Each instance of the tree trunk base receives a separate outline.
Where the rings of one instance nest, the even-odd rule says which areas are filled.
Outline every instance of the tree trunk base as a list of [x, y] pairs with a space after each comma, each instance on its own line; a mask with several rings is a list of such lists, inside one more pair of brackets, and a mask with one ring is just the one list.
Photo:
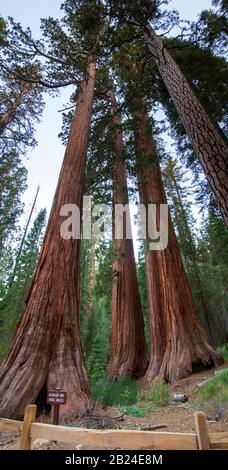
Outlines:
[[142, 356], [138, 360], [137, 367], [133, 361], [132, 367], [129, 366], [129, 360], [125, 360], [127, 361], [121, 363], [121, 360], [117, 357], [115, 361], [112, 361], [110, 365], [109, 366], [109, 380], [112, 381], [117, 381], [127, 377], [131, 379], [135, 379], [136, 380], [143, 376], [147, 368], [148, 364], [148, 360], [146, 355], [144, 350]]
[[148, 383], [156, 377], [160, 378], [166, 382], [171, 383], [175, 382], [177, 380], [185, 378], [189, 376], [194, 373], [214, 367], [221, 365], [224, 361], [221, 356], [217, 353], [207, 344], [207, 350], [199, 351], [194, 354], [185, 347], [180, 353], [176, 352], [173, 348], [173, 351], [171, 347], [166, 349], [160, 370], [157, 372], [153, 365], [153, 361], [149, 366], [147, 371], [145, 375], [141, 380], [142, 383]]
[[22, 347], [18, 353], [12, 349], [2, 366], [0, 377], [1, 382], [0, 389], [0, 415], [2, 418], [23, 419], [25, 408], [28, 404], [36, 403], [41, 404], [41, 409], [46, 402], [46, 394], [48, 389], [54, 389], [58, 387], [67, 392], [67, 404], [60, 407], [60, 422], [64, 423], [72, 421], [77, 417], [92, 411], [94, 406], [88, 382], [85, 368], [81, 361], [81, 352], [80, 347], [75, 347], [67, 341], [66, 337], [60, 335], [58, 346], [52, 354], [52, 359], [45, 346], [44, 342], [32, 357], [31, 350], [26, 353]]

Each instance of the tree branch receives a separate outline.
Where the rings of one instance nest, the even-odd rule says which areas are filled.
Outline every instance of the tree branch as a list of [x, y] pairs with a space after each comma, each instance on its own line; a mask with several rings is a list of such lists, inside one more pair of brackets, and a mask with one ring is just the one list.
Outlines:
[[51, 83], [41, 79], [34, 79], [23, 76], [18, 75], [17, 77], [21, 80], [27, 82], [32, 83], [39, 84], [45, 87], [46, 88], [52, 89], [64, 87], [71, 85], [81, 84], [80, 83], [84, 80], [70, 80], [65, 82], [61, 82]]
[[74, 105], [64, 108], [60, 110], [58, 110], [59, 113], [62, 112], [75, 108], [76, 104], [76, 102]]

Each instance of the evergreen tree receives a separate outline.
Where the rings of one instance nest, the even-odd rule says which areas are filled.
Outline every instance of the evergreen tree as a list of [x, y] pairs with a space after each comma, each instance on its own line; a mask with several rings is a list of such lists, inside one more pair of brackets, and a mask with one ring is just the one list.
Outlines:
[[[227, 114], [226, 103], [228, 98], [227, 93], [227, 88], [228, 68], [225, 59], [216, 57], [210, 49], [205, 50], [189, 41], [178, 41], [174, 39], [169, 39], [164, 41], [168, 47], [172, 48], [172, 54], [178, 64], [181, 68], [198, 98], [204, 107], [223, 139], [225, 139], [225, 133], [227, 125]], [[196, 182], [201, 178], [200, 197], [203, 205], [207, 205], [212, 192], [210, 187], [204, 175], [199, 161], [186, 132], [176, 109], [164, 85], [159, 81], [157, 88], [157, 98], [162, 105], [170, 124], [168, 131], [175, 142], [177, 147], [178, 157], [183, 163], [188, 165], [194, 173]]]
[[[220, 359], [209, 345], [197, 316], [197, 312], [192, 297], [187, 277], [184, 268], [179, 248], [172, 223], [171, 217], [169, 217], [169, 239], [168, 246], [165, 250], [151, 251], [146, 249], [145, 259], [147, 279], [151, 342], [150, 364], [145, 376], [147, 381], [158, 374], [166, 380], [174, 380], [175, 374], [186, 375], [193, 368], [205, 363], [206, 356], [210, 363]], [[149, 116], [147, 99], [148, 81], [141, 76], [137, 61], [138, 49], [134, 45], [129, 56], [125, 54], [124, 63], [119, 59], [117, 70], [121, 81], [121, 85], [125, 93], [128, 107], [134, 118], [133, 127], [135, 137], [136, 155], [136, 168], [138, 176], [140, 201], [146, 206], [150, 203], [166, 204], [166, 197], [162, 179], [159, 154], [156, 147], [155, 140], [151, 133], [153, 122]], [[179, 352], [183, 347], [176, 346], [183, 335], [189, 335], [189, 351], [185, 348], [185, 361], [180, 353], [174, 358], [179, 348]], [[196, 336], [201, 337], [201, 344], [204, 345], [201, 354], [201, 358], [192, 359], [195, 355]], [[172, 346], [176, 342], [175, 352], [169, 349], [168, 330], [172, 328]], [[194, 323], [195, 332], [188, 326]], [[176, 284], [175, 279], [179, 279], [179, 285]], [[182, 336], [180, 331], [185, 332]]]
[[212, 199], [209, 205], [209, 213], [207, 229], [209, 246], [212, 260], [213, 264], [224, 266], [228, 266], [228, 235], [227, 230], [221, 217], [217, 206], [214, 200]]
[[210, 306], [210, 311], [212, 312], [214, 321], [217, 327], [218, 335], [217, 344], [221, 345], [227, 342], [228, 334], [227, 312], [228, 308], [227, 282], [228, 268], [227, 245], [227, 230], [216, 203], [212, 200], [209, 205], [209, 211], [208, 216], [204, 223], [201, 237], [198, 244], [198, 248], [197, 252], [198, 256], [200, 273], [204, 283], [205, 289], [205, 295]]
[[[82, 341], [89, 373], [93, 383], [106, 374], [107, 363], [112, 380], [124, 375], [139, 376], [145, 371], [146, 353], [139, 290], [141, 295], [146, 334], [151, 340], [150, 364], [144, 379], [149, 380], [157, 374], [169, 381], [188, 375], [197, 368], [220, 363], [220, 358], [209, 345], [199, 322], [183, 266], [184, 261], [194, 297], [201, 308], [211, 312], [216, 332], [216, 344], [226, 340], [228, 303], [225, 282], [227, 274], [227, 239], [224, 223], [208, 186], [204, 192], [210, 201], [209, 213], [199, 240], [192, 234], [194, 222], [182, 188], [183, 178], [176, 168], [166, 166], [167, 191], [179, 245], [169, 216], [169, 248], [158, 253], [150, 253], [145, 242], [145, 262], [141, 246], [137, 270], [137, 280], [132, 241], [126, 240], [110, 243], [110, 234], [104, 234], [103, 243], [98, 246], [94, 241], [64, 240], [60, 235], [61, 222], [60, 211], [65, 204], [74, 203], [81, 209], [83, 195], [93, 194], [94, 204], [106, 202], [111, 206], [113, 189], [113, 202], [128, 202], [128, 172], [138, 177], [141, 202], [166, 203], [166, 196], [161, 175], [160, 154], [155, 143], [157, 133], [149, 112], [160, 102], [166, 111], [183, 157], [201, 175], [196, 159], [197, 155], [225, 216], [227, 212], [225, 173], [227, 169], [223, 130], [227, 121], [225, 110], [227, 67], [223, 58], [214, 56], [208, 46], [221, 55], [224, 38], [226, 1], [213, 0], [218, 8], [215, 19], [211, 14], [202, 16], [199, 44], [158, 37], [154, 29], [164, 32], [179, 21], [175, 11], [168, 14], [160, 8], [169, 1], [143, 0], [127, 1], [65, 0], [62, 6], [63, 20], [42, 19], [42, 39], [35, 41], [29, 28], [25, 30], [11, 19], [7, 26], [0, 20], [1, 106], [0, 115], [0, 146], [3, 164], [1, 194], [3, 202], [0, 208], [0, 244], [3, 248], [0, 267], [0, 297], [3, 312], [0, 317], [1, 353], [5, 351], [19, 314], [23, 310], [11, 347], [0, 369], [0, 412], [2, 416], [21, 417], [26, 403], [33, 402], [48, 387], [62, 386], [68, 390], [68, 401], [61, 414], [62, 422], [92, 409], [93, 403], [83, 359]], [[21, 209], [19, 198], [25, 183], [25, 174], [19, 155], [34, 143], [34, 125], [41, 113], [40, 98], [44, 89], [53, 91], [68, 85], [76, 85], [70, 101], [71, 111], [64, 114], [62, 138], [66, 145], [66, 152], [40, 256], [33, 276], [37, 256], [35, 232], [30, 233], [16, 264], [14, 250], [7, 246], [12, 239]], [[132, 171], [134, 150], [131, 142], [134, 130], [137, 163]], [[10, 288], [8, 281], [13, 270], [13, 282]], [[117, 98], [111, 91], [116, 84]], [[111, 315], [114, 320], [111, 340]], [[217, 32], [211, 37], [215, 22]], [[130, 135], [127, 149], [124, 145]], [[150, 333], [147, 323], [150, 318]]]
[[[178, 378], [186, 377], [196, 368], [220, 363], [221, 359], [208, 343], [197, 315], [196, 309], [192, 297], [171, 218], [169, 213], [168, 226], [168, 247], [162, 250], [152, 251], [147, 248], [145, 259], [147, 276], [150, 317], [151, 346], [149, 366], [144, 379], [148, 382], [157, 375], [168, 381], [173, 381]], [[134, 116], [136, 157], [139, 185], [140, 202], [147, 207], [149, 203], [163, 204], [167, 202], [155, 143], [151, 134], [148, 114], [144, 97], [142, 95], [137, 98], [135, 109], [132, 111]], [[158, 228], [159, 223], [157, 218]]]
[[89, 375], [91, 379], [92, 384], [94, 384], [100, 379], [106, 377], [107, 372], [107, 368], [110, 352], [111, 321], [111, 316], [110, 299], [106, 296], [100, 297], [102, 298], [97, 298], [94, 303], [94, 310], [92, 328], [93, 334], [93, 338], [91, 346], [90, 353], [87, 360], [87, 364]]
[[10, 244], [2, 250], [0, 264], [0, 302], [5, 298], [7, 291], [9, 283], [9, 281], [12, 271], [14, 263], [14, 254], [15, 256], [14, 250]]
[[198, 257], [197, 240], [193, 231], [194, 221], [190, 206], [191, 198], [195, 196], [187, 191], [186, 179], [191, 179], [186, 177], [186, 169], [180, 168], [176, 161], [169, 157], [163, 172], [167, 193], [173, 217], [174, 225], [178, 235], [178, 239], [185, 267], [193, 294], [193, 297], [206, 332], [210, 344], [217, 347], [219, 344], [221, 334], [221, 322], [218, 314], [216, 316], [216, 309], [211, 307], [211, 295], [208, 291], [207, 285], [201, 274], [201, 268]]
[[46, 210], [44, 209], [39, 212], [29, 233], [25, 241], [23, 249], [14, 274], [14, 281], [8, 290], [6, 295], [0, 304], [0, 321], [1, 325], [0, 332], [1, 339], [0, 344], [0, 355], [3, 357], [9, 345], [17, 321], [20, 315], [23, 311], [26, 305], [26, 295], [28, 294], [38, 257], [40, 247], [42, 240], [44, 227], [46, 220]]
[[91, 240], [83, 240], [81, 247], [81, 255], [80, 260], [81, 264], [80, 287], [80, 327], [82, 339], [82, 343], [85, 356], [87, 358], [92, 346], [93, 330], [94, 300], [94, 292], [96, 269], [96, 256], [95, 243], [92, 237]]
[[145, 337], [148, 350], [150, 349], [150, 328], [149, 324], [148, 305], [148, 299], [147, 284], [146, 277], [145, 262], [144, 243], [141, 242], [138, 248], [137, 274], [139, 288], [142, 307], [144, 321], [144, 325]]
[[40, 115], [43, 109], [43, 102], [41, 96], [41, 89], [33, 84], [17, 80], [14, 78], [12, 69], [12, 77], [5, 74], [1, 79], [0, 96], [1, 103], [0, 112], [0, 143], [1, 149], [5, 154], [5, 152], [15, 148], [21, 153], [26, 151], [30, 147], [36, 144], [34, 137], [34, 124], [38, 123]]
[[[112, 346], [109, 367], [109, 375], [112, 380], [117, 380], [124, 377], [137, 378], [143, 375], [146, 369], [148, 363], [144, 333], [144, 325], [139, 290], [137, 280], [131, 225], [125, 212], [123, 215], [123, 232], [122, 237], [117, 235], [117, 227], [113, 224], [113, 277], [112, 300]], [[124, 205], [129, 203], [128, 192], [127, 176], [124, 158], [124, 143], [120, 117], [117, 103], [114, 91], [110, 90], [113, 117], [114, 135], [113, 158], [113, 222], [115, 219], [115, 212], [118, 204]]]
[[155, 29], [165, 28], [168, 24], [172, 26], [176, 23], [177, 19], [175, 14], [169, 13], [168, 17], [160, 8], [161, 4], [155, 0], [151, 1], [138, 0], [126, 2], [117, 0], [106, 3], [110, 6], [110, 14], [113, 19], [112, 31], [117, 30], [117, 35], [122, 36], [122, 42], [130, 41], [134, 32], [145, 41], [153, 57], [161, 76], [180, 117], [204, 171], [206, 177], [218, 201], [219, 206], [227, 224], [228, 222], [228, 208], [227, 204], [228, 198], [227, 176], [228, 168], [227, 162], [228, 150], [225, 142], [217, 128], [213, 124], [211, 120], [189, 84], [185, 76], [172, 56], [160, 38], [156, 33]]
[[0, 175], [0, 262], [3, 255], [4, 251], [12, 240], [13, 234], [15, 231], [16, 224], [23, 210], [23, 205], [21, 202], [21, 196], [26, 188], [27, 171], [23, 165], [21, 159], [16, 151], [12, 151], [3, 155], [1, 160]]
[[91, 343], [87, 360], [87, 365], [92, 384], [95, 384], [99, 379], [104, 378], [107, 374], [107, 369], [110, 353], [111, 325], [111, 318], [112, 314], [111, 310], [112, 294], [112, 263], [113, 261], [112, 246], [111, 242], [100, 243], [96, 251], [97, 265], [95, 280], [93, 303], [93, 312], [92, 323], [90, 326], [90, 335]]
[[[63, 407], [61, 419], [68, 420], [75, 417], [76, 413], [84, 413], [93, 406], [87, 375], [84, 365], [79, 326], [79, 307], [80, 241], [76, 239], [64, 239], [61, 235], [62, 222], [60, 212], [65, 204], [75, 204], [81, 208], [85, 176], [85, 172], [95, 80], [95, 63], [99, 45], [99, 36], [102, 24], [96, 19], [102, 16], [99, 7], [93, 0], [80, 3], [70, 0], [66, 0], [63, 5], [64, 17], [61, 23], [50, 18], [43, 22], [43, 29], [47, 45], [45, 49], [47, 60], [45, 70], [49, 75], [49, 79], [59, 80], [60, 75], [68, 78], [74, 76], [74, 83], [80, 83], [76, 108], [65, 154], [42, 248], [27, 301], [26, 308], [16, 331], [12, 345], [0, 369], [1, 384], [0, 389], [0, 406], [0, 415], [19, 417], [23, 414], [25, 404], [34, 401], [45, 386], [54, 387], [58, 384], [69, 391], [67, 405]], [[21, 382], [20, 362], [24, 363], [23, 386]], [[28, 47], [36, 47], [28, 32]], [[91, 20], [95, 28], [86, 29]], [[98, 13], [94, 24], [94, 7]], [[17, 355], [16, 363], [11, 359]], [[13, 394], [16, 386], [18, 395]], [[33, 334], [28, 335], [28, 328]]]
[[195, 38], [203, 47], [214, 50], [216, 54], [222, 55], [227, 52], [227, 45], [228, 23], [228, 7], [227, 0], [212, 0], [213, 9], [207, 10], [203, 10], [198, 21], [192, 25], [192, 32]]
[[4, 44], [5, 46], [6, 36], [6, 22], [0, 15], [0, 46], [1, 48]]
[[8, 22], [4, 22], [4, 41], [2, 41], [0, 49], [0, 102], [0, 151], [4, 153], [8, 153], [16, 149], [19, 154], [25, 153], [30, 147], [35, 145], [34, 130], [35, 124], [39, 122], [43, 110], [44, 104], [42, 97], [43, 91], [43, 86], [35, 81], [26, 81], [27, 77], [32, 76], [38, 76], [40, 65], [36, 59], [33, 62], [31, 49], [26, 48], [26, 39], [28, 32], [23, 32], [21, 26], [16, 24], [11, 17]]

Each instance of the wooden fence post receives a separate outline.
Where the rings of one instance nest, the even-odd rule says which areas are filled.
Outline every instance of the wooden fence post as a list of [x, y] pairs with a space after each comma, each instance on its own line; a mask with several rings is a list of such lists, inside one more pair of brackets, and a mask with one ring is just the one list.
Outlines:
[[200, 411], [199, 412], [195, 412], [194, 416], [195, 420], [195, 424], [196, 432], [198, 443], [199, 450], [209, 450], [210, 448], [210, 442], [207, 430], [206, 421], [206, 417], [204, 413]]
[[26, 406], [23, 423], [23, 426], [20, 441], [19, 449], [22, 450], [30, 450], [31, 446], [30, 429], [31, 423], [35, 421], [37, 408], [34, 404]]

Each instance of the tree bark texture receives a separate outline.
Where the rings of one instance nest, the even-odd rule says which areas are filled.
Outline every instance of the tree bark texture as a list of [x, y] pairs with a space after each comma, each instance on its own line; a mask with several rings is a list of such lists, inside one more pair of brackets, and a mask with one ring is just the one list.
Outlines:
[[75, 204], [81, 209], [83, 192], [85, 168], [91, 117], [95, 78], [95, 66], [92, 62], [89, 67], [86, 79], [82, 82], [68, 142], [43, 244], [31, 288], [27, 300], [27, 306], [18, 323], [14, 339], [7, 356], [0, 369], [0, 417], [18, 418], [22, 417], [26, 405], [35, 401], [41, 389], [47, 385], [48, 390], [57, 386], [68, 392], [67, 404], [61, 407], [61, 422], [73, 419], [76, 415], [87, 412], [93, 405], [87, 375], [84, 365], [79, 329], [79, 258], [80, 240], [71, 239], [66, 240], [61, 237], [60, 227], [63, 220], [60, 215], [60, 210], [64, 204]]
[[226, 223], [228, 226], [228, 151], [227, 146], [194, 93], [180, 69], [152, 28], [148, 26], [144, 36], [150, 50], [154, 58], [160, 73], [178, 112], [195, 151], [203, 168], [206, 177], [217, 200]]
[[[109, 365], [109, 375], [110, 379], [115, 380], [125, 377], [138, 378], [144, 374], [148, 363], [145, 338], [144, 335], [144, 324], [139, 291], [137, 279], [133, 245], [133, 239], [126, 239], [126, 217], [124, 216], [123, 240], [116, 239], [114, 227], [113, 228], [113, 276], [112, 299], [112, 328], [111, 355]], [[128, 193], [126, 171], [123, 154], [124, 146], [120, 118], [118, 114], [116, 99], [113, 90], [111, 96], [113, 115], [113, 121], [115, 136], [115, 144], [113, 170], [113, 208], [115, 213], [115, 204], [128, 204]]]
[[[147, 251], [145, 256], [148, 291], [151, 337], [150, 363], [144, 378], [146, 382], [150, 381], [153, 377], [158, 376], [167, 381], [173, 381], [190, 375], [193, 371], [202, 367], [207, 367], [220, 364], [222, 361], [220, 357], [209, 345], [199, 320], [192, 298], [188, 282], [170, 215], [169, 216], [169, 237], [168, 246], [165, 250], [155, 251]], [[135, 135], [137, 166], [141, 203], [166, 204], [166, 197], [161, 175], [161, 171], [151, 130], [145, 102], [142, 96], [134, 113]], [[157, 226], [159, 230], [159, 220], [157, 214]]]
[[[212, 314], [208, 305], [207, 296], [205, 295], [203, 282], [197, 262], [197, 255], [195, 245], [185, 212], [185, 209], [183, 205], [181, 196], [174, 172], [172, 162], [166, 170], [166, 173], [169, 179], [170, 184], [172, 188], [172, 192], [171, 196], [174, 204], [174, 216], [179, 235], [180, 245], [181, 248], [181, 240], [184, 244], [188, 243], [188, 257], [185, 253], [184, 259], [191, 267], [198, 289], [197, 297], [201, 307], [201, 311], [200, 315], [209, 343], [215, 348], [220, 345], [219, 339], [221, 336], [218, 326]], [[184, 226], [184, 233], [181, 227], [183, 222]]]

